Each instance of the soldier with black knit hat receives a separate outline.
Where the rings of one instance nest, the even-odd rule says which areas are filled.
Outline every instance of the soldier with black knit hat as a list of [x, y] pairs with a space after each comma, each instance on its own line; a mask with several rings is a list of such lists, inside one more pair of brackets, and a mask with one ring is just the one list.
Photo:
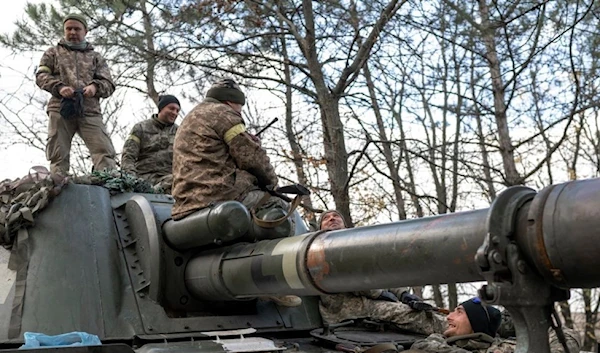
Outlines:
[[50, 163], [50, 172], [68, 175], [70, 167], [70, 152], [73, 136], [77, 133], [83, 140], [90, 152], [95, 171], [111, 170], [116, 168], [114, 147], [103, 123], [99, 99], [111, 96], [115, 89], [108, 66], [104, 59], [85, 38], [88, 28], [86, 18], [79, 14], [69, 14], [63, 20], [64, 38], [59, 41], [57, 45], [45, 50], [36, 73], [36, 84], [51, 95], [46, 109], [49, 117], [49, 126], [46, 155]]
[[[179, 220], [195, 212], [219, 202], [233, 200], [241, 202], [261, 221], [282, 218], [283, 223], [272, 229], [267, 229], [258, 225], [259, 221], [254, 221], [249, 237], [261, 240], [258, 236], [279, 237], [293, 235], [294, 225], [292, 220], [283, 217], [289, 209], [289, 205], [281, 199], [270, 195], [265, 191], [267, 187], [277, 187], [278, 178], [267, 154], [256, 137], [248, 132], [241, 114], [246, 99], [238, 84], [232, 79], [227, 78], [214, 83], [207, 92], [205, 99], [186, 116], [178, 131], [174, 145], [173, 176], [173, 195], [175, 203], [172, 209], [173, 220]], [[295, 296], [269, 297], [268, 299], [285, 306], [296, 306], [301, 304], [301, 299]]]
[[433, 353], [443, 352], [454, 353], [466, 353], [470, 352], [485, 353], [489, 352], [498, 353], [512, 353], [514, 347], [506, 343], [501, 338], [495, 337], [502, 320], [500, 311], [492, 306], [485, 305], [480, 299], [475, 297], [468, 300], [457, 306], [446, 318], [447, 324], [447, 329], [443, 331], [443, 335], [438, 333], [431, 334], [428, 338], [416, 342], [412, 345], [411, 350], [415, 350]]
[[152, 184], [161, 188], [167, 193], [171, 193], [172, 179], [173, 145], [178, 126], [175, 122], [180, 110], [180, 102], [174, 95], [161, 95], [158, 101], [158, 113], [151, 116], [151, 118], [136, 124], [133, 128], [124, 145], [122, 155], [122, 170], [146, 180]]

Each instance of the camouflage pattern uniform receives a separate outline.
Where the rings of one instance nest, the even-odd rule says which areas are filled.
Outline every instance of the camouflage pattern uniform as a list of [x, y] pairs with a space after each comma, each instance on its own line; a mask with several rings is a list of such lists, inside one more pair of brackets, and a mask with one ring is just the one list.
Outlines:
[[[172, 194], [175, 199], [175, 203], [172, 209], [172, 216], [176, 221], [215, 202], [230, 200], [242, 201], [249, 209], [263, 196], [263, 191], [254, 192], [267, 185], [276, 185], [278, 180], [266, 152], [245, 130], [245, 125], [241, 115], [229, 106], [213, 98], [207, 97], [186, 116], [178, 131], [174, 144], [173, 169], [173, 185]], [[272, 196], [267, 205], [286, 204], [281, 200]], [[244, 202], [247, 197], [253, 200]]]
[[[571, 329], [567, 327], [562, 327], [562, 330], [565, 336], [566, 342], [570, 353], [578, 353], [581, 348], [580, 337], [575, 330]], [[554, 329], [549, 327], [549, 339], [550, 349], [551, 353], [564, 353], [564, 349]], [[514, 348], [516, 348], [516, 338], [510, 338], [503, 341]]]
[[173, 145], [178, 127], [178, 124], [167, 124], [159, 120], [157, 114], [153, 114], [152, 118], [141, 122], [135, 125], [124, 145], [122, 155], [122, 170], [148, 181], [153, 185], [159, 186], [167, 193], [171, 192], [173, 149]]
[[[319, 309], [324, 322], [330, 324], [352, 319], [366, 318], [388, 322], [392, 323], [399, 328], [412, 332], [422, 334], [430, 334], [436, 332], [443, 332], [447, 327], [445, 317], [434, 312], [417, 311], [402, 303], [380, 300], [376, 300], [381, 294], [382, 290], [369, 291], [328, 295], [322, 295], [319, 305]], [[389, 290], [399, 297], [404, 288], [400, 288]]]
[[457, 336], [446, 338], [441, 334], [435, 333], [429, 336], [425, 339], [416, 341], [411, 347], [411, 350], [417, 350], [430, 353], [467, 353], [471, 352], [484, 353], [511, 353], [515, 350], [512, 345], [505, 343], [501, 338], [495, 338], [483, 333], [475, 333], [467, 335]]
[[[51, 164], [50, 169], [52, 173], [67, 175], [70, 167], [70, 151], [72, 139], [75, 133], [79, 134], [84, 141], [90, 152], [95, 170], [115, 169], [115, 150], [102, 120], [99, 98], [107, 98], [114, 92], [115, 88], [108, 66], [100, 54], [94, 51], [90, 43], [82, 50], [71, 49], [63, 39], [54, 47], [49, 48], [43, 55], [36, 76], [36, 85], [52, 94], [47, 107], [49, 118], [49, 128], [46, 155]], [[70, 86], [77, 90], [93, 83], [97, 89], [95, 97], [84, 97], [84, 118], [68, 120], [61, 118], [60, 111], [61, 96], [59, 92], [62, 87]]]

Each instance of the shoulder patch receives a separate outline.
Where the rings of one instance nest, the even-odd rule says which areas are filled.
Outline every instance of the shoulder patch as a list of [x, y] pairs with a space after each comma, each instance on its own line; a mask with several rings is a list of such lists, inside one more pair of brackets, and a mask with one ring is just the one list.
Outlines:
[[130, 134], [127, 139], [127, 140], [131, 140], [139, 144], [141, 144], [141, 142], [139, 138], [135, 135], [134, 134]]
[[238, 135], [246, 131], [245, 126], [245, 125], [240, 123], [240, 124], [235, 125], [226, 132], [224, 136], [224, 141], [228, 144]]
[[52, 74], [52, 70], [47, 66], [39, 66], [37, 71], [36, 74], [43, 73], [47, 73]]

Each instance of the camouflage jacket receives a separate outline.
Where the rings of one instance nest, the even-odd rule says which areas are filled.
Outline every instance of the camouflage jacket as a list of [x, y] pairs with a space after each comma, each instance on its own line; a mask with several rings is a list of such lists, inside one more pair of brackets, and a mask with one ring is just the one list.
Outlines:
[[46, 50], [41, 59], [36, 75], [36, 85], [52, 94], [47, 107], [47, 111], [59, 112], [61, 97], [58, 91], [64, 86], [70, 86], [78, 90], [92, 83], [96, 85], [97, 91], [95, 97], [84, 97], [84, 114], [95, 115], [101, 114], [99, 98], [107, 98], [114, 92], [115, 88], [109, 69], [105, 61], [99, 53], [93, 50], [92, 45], [88, 44], [84, 50], [75, 50], [68, 47], [63, 39], [57, 45]]
[[481, 333], [477, 333], [446, 338], [441, 334], [435, 333], [429, 336], [425, 339], [417, 341], [411, 346], [411, 349], [418, 350], [430, 353], [468, 353], [472, 352], [483, 353], [512, 353], [514, 349], [512, 345], [505, 343], [505, 341], [499, 338], [492, 338], [491, 336]]
[[382, 321], [394, 324], [398, 328], [419, 334], [423, 334], [427, 335], [436, 332], [443, 332], [446, 328], [446, 321], [444, 317], [436, 313], [420, 311], [414, 310], [407, 305], [399, 302], [393, 302], [373, 299], [380, 291], [367, 291], [369, 292], [346, 293], [327, 295], [322, 295], [319, 304], [319, 309], [324, 322], [330, 324], [336, 323], [352, 319], [361, 319], [365, 318]]
[[[574, 330], [567, 327], [562, 327], [563, 332], [565, 336], [566, 342], [570, 353], [578, 353], [581, 348], [581, 339], [578, 333]], [[550, 328], [548, 332], [549, 333], [549, 337], [550, 353], [564, 353], [564, 349], [558, 338], [554, 329]], [[505, 342], [513, 347], [513, 351], [516, 346], [516, 338], [505, 339]]]
[[172, 195], [176, 199], [172, 211], [173, 219], [179, 219], [214, 202], [229, 200], [241, 200], [247, 192], [268, 185], [276, 185], [278, 180], [266, 152], [245, 130], [245, 125], [241, 115], [225, 104], [208, 97], [186, 116], [177, 133], [174, 144], [173, 169], [173, 184]]
[[159, 120], [155, 113], [151, 119], [146, 120], [136, 124], [133, 128], [123, 147], [121, 162], [122, 170], [146, 180], [155, 185], [163, 177], [172, 173], [173, 149], [173, 145], [178, 127], [178, 124], [165, 124]]

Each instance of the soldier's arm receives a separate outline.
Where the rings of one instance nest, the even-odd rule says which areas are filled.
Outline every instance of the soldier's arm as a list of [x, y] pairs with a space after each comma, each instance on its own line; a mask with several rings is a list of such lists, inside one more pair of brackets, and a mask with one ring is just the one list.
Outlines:
[[115, 86], [113, 82], [110, 70], [104, 58], [101, 57], [101, 55], [97, 55], [97, 61], [96, 69], [92, 83], [96, 85], [97, 88], [96, 97], [102, 98], [106, 98], [112, 95], [115, 90]]
[[126, 172], [137, 176], [137, 173], [135, 165], [139, 157], [140, 149], [141, 148], [142, 130], [139, 124], [136, 124], [125, 142], [122, 153], [121, 164], [121, 169]]
[[61, 88], [66, 85], [61, 81], [59, 73], [57, 72], [54, 64], [55, 60], [56, 53], [55, 48], [49, 48], [43, 55], [40, 61], [40, 63], [36, 72], [36, 82], [37, 86], [46, 91], [47, 91], [56, 97], [61, 97], [59, 92]]
[[224, 141], [228, 144], [230, 154], [234, 159], [239, 169], [246, 170], [256, 176], [260, 186], [272, 185], [277, 186], [278, 179], [271, 164], [266, 152], [246, 131], [245, 126], [241, 120], [231, 119], [233, 123], [224, 133]]

